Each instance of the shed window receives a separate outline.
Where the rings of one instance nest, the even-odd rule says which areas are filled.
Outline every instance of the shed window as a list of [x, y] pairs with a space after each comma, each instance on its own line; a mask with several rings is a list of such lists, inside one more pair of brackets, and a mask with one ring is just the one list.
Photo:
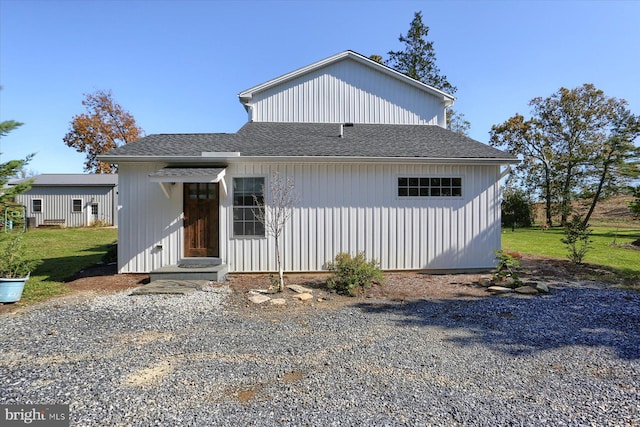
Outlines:
[[258, 203], [263, 203], [264, 197], [264, 177], [255, 177], [249, 178], [233, 178], [233, 230], [234, 236], [259, 236], [261, 237], [265, 235], [264, 225], [257, 219]]
[[40, 199], [33, 199], [32, 202], [32, 212], [37, 213], [43, 212], [42, 211], [42, 200]]
[[82, 212], [82, 200], [80, 199], [73, 199], [72, 202], [72, 212]]
[[462, 178], [458, 177], [398, 177], [398, 197], [458, 197], [462, 196]]

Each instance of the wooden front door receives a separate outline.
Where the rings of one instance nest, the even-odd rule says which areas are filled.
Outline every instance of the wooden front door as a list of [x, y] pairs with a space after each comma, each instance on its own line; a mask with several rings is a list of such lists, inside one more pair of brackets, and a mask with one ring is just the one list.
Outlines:
[[185, 183], [183, 191], [184, 197], [183, 207], [184, 211], [184, 257], [219, 257], [219, 193], [218, 183]]

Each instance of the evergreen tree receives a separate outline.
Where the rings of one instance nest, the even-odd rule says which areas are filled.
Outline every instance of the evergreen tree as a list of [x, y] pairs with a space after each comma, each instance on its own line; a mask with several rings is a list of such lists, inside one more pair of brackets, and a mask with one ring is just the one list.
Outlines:
[[399, 41], [404, 44], [404, 50], [400, 51], [388, 51], [389, 58], [386, 62], [387, 65], [417, 80], [453, 95], [458, 89], [449, 82], [446, 76], [442, 74], [436, 64], [436, 57], [433, 42], [426, 39], [429, 32], [429, 27], [425, 25], [422, 20], [422, 12], [415, 12], [414, 18], [406, 35], [399, 35]]
[[[26, 181], [10, 187], [6, 186], [10, 179], [18, 176], [19, 173], [32, 157], [34, 155], [29, 155], [25, 160], [10, 160], [4, 163], [0, 163], [0, 207], [13, 200], [16, 195], [28, 190], [31, 186], [31, 181]], [[11, 120], [0, 122], [0, 138], [5, 136], [10, 132], [21, 126], [22, 123]]]
[[[451, 84], [436, 64], [436, 56], [433, 42], [428, 40], [429, 27], [422, 22], [422, 12], [416, 12], [406, 35], [399, 35], [399, 41], [404, 44], [404, 50], [388, 52], [389, 58], [386, 62], [387, 65], [408, 76], [452, 95], [457, 91], [457, 87]], [[463, 114], [455, 112], [451, 107], [447, 112], [447, 128], [463, 135], [467, 135], [470, 127], [470, 122], [465, 119]], [[372, 55], [371, 58], [378, 61], [382, 59], [377, 55]]]

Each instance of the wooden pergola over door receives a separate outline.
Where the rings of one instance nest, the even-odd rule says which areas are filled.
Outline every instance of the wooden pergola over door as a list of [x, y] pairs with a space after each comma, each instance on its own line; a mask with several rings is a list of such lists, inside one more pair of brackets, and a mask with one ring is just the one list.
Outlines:
[[184, 197], [183, 207], [184, 213], [184, 257], [219, 257], [219, 190], [218, 183], [185, 183], [183, 191]]

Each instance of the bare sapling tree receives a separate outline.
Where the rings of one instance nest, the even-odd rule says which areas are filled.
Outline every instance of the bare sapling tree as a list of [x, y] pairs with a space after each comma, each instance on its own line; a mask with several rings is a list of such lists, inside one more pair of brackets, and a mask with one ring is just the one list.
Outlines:
[[272, 173], [268, 184], [268, 188], [262, 187], [263, 198], [253, 195], [257, 208], [255, 214], [258, 221], [264, 225], [265, 233], [274, 238], [276, 257], [276, 265], [279, 276], [276, 291], [281, 292], [284, 288], [284, 275], [281, 248], [281, 240], [285, 227], [293, 212], [293, 207], [298, 203], [298, 196], [295, 191], [294, 179], [290, 177], [285, 178], [277, 171]]

